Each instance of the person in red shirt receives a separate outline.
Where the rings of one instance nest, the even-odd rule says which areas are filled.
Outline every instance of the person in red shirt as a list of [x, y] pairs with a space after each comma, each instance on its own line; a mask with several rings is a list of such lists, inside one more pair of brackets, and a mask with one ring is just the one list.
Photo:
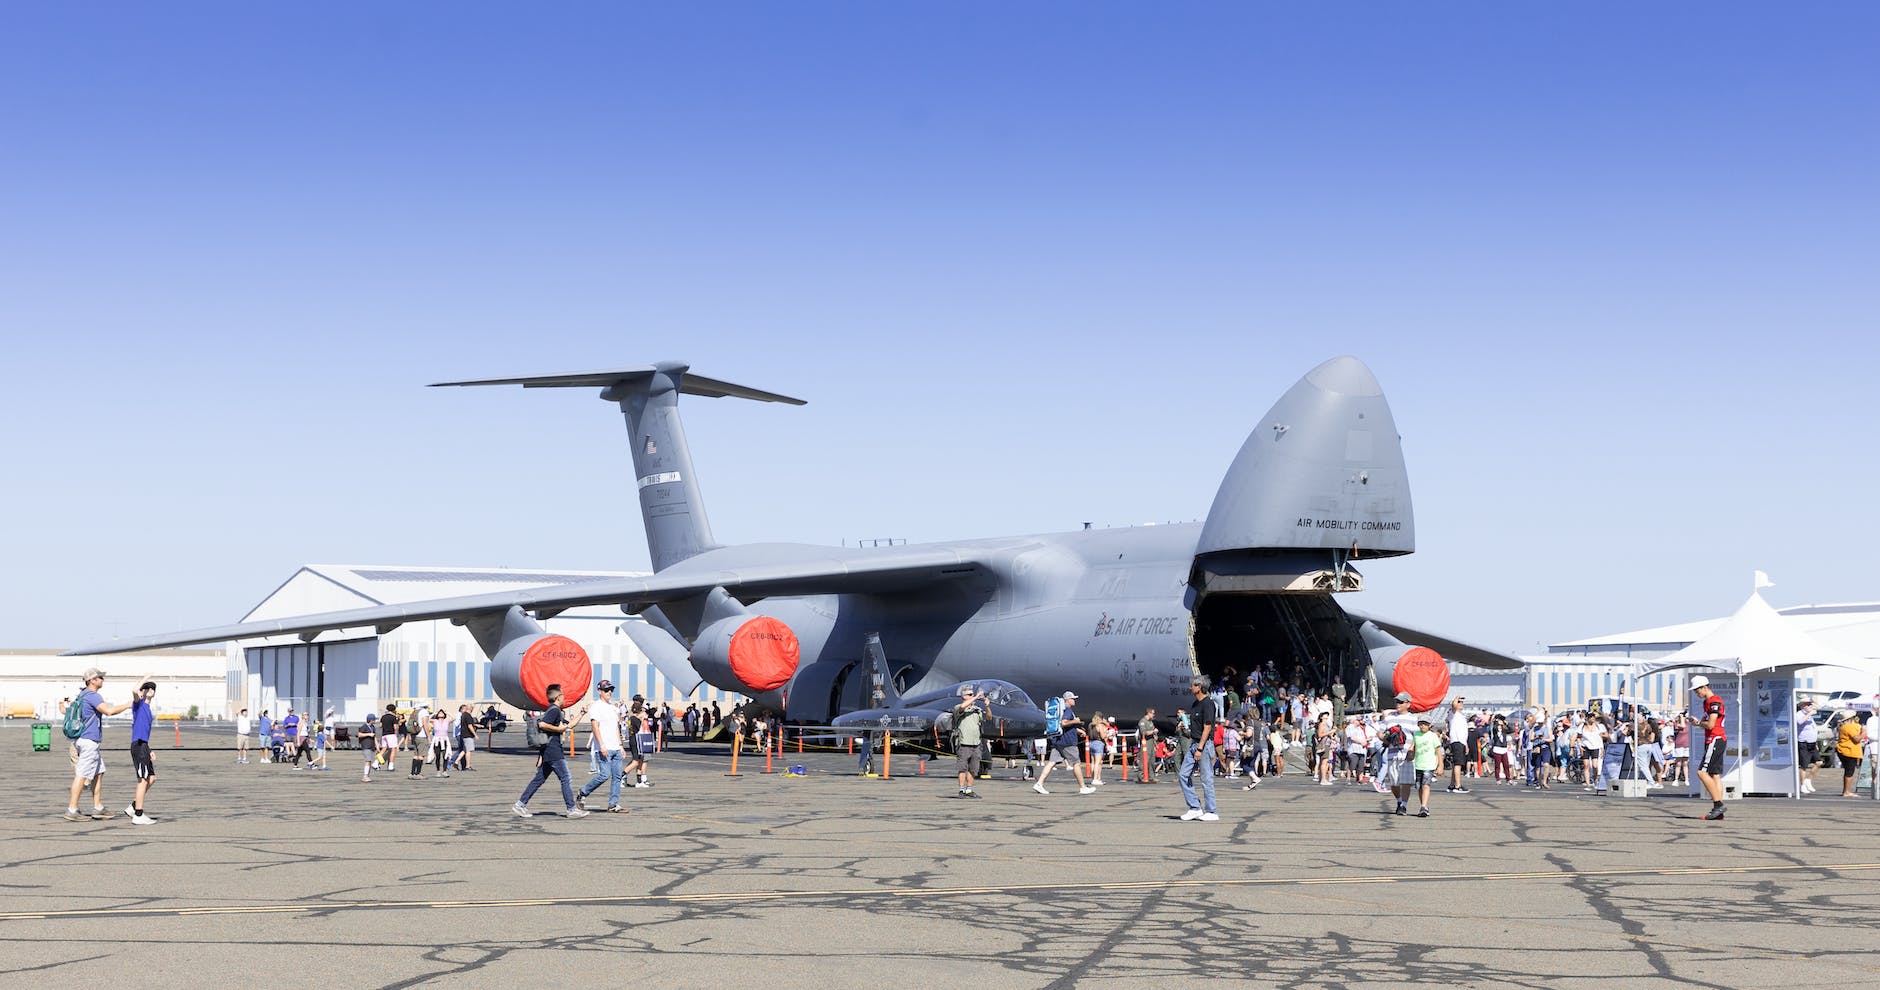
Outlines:
[[1692, 678], [1691, 684], [1701, 703], [1699, 722], [1705, 733], [1704, 751], [1701, 758], [1693, 761], [1698, 779], [1713, 802], [1711, 810], [1704, 816], [1705, 820], [1720, 820], [1724, 819], [1723, 788], [1721, 781], [1727, 732], [1725, 725], [1725, 705], [1723, 699], [1712, 691], [1706, 677], [1700, 675]]

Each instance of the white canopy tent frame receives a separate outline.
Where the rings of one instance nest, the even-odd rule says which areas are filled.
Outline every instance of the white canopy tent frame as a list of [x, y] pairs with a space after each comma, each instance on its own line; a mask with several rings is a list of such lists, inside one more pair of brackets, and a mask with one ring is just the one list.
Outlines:
[[[1760, 596], [1761, 574], [1756, 592], [1723, 624], [1687, 647], [1665, 657], [1632, 664], [1632, 678], [1670, 671], [1712, 671], [1737, 678], [1740, 692], [1747, 675], [1762, 672], [1792, 671], [1804, 667], [1827, 666], [1853, 670], [1880, 678], [1880, 660], [1854, 656], [1823, 643], [1792, 625]], [[1731, 731], [1739, 741], [1743, 741], [1744, 705], [1737, 704]], [[1792, 760], [1790, 796], [1800, 798], [1800, 761]], [[1739, 760], [1738, 772], [1752, 760]], [[1880, 798], [1880, 786], [1876, 786], [1876, 798]]]

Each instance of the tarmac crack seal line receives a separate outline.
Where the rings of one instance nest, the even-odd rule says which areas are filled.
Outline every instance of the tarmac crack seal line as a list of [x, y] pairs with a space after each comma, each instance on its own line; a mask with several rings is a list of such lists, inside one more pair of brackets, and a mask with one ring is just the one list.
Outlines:
[[535, 906], [569, 906], [728, 903], [827, 898], [898, 898], [1051, 892], [1153, 890], [1207, 888], [1309, 886], [1472, 881], [1563, 880], [1591, 878], [1714, 876], [1800, 872], [1847, 872], [1880, 870], [1880, 863], [1810, 865], [1779, 864], [1739, 867], [1630, 869], [1458, 874], [1419, 874], [1334, 877], [1260, 878], [1043, 883], [954, 887], [827, 890], [749, 891], [684, 894], [595, 896], [561, 898], [282, 904], [278, 905], [108, 908], [0, 913], [0, 921], [141, 917], [183, 917], [338, 912], [342, 911], [495, 908]]

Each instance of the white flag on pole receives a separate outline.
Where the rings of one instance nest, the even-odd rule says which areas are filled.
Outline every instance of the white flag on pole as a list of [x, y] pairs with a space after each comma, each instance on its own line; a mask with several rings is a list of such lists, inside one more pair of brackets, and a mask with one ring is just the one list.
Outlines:
[[1774, 583], [1771, 581], [1766, 573], [1757, 569], [1754, 573], [1754, 590], [1760, 590], [1764, 588], [1774, 587]]

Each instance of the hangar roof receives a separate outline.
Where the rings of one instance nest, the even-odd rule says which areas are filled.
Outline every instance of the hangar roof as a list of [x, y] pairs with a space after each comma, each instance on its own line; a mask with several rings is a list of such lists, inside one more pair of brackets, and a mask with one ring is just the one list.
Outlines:
[[[1880, 602], [1797, 605], [1776, 610], [1800, 630], [1856, 655], [1872, 657], [1880, 656]], [[1723, 624], [1728, 617], [1710, 619], [1618, 633], [1551, 645], [1549, 649], [1556, 653], [1579, 652], [1613, 652], [1629, 647], [1667, 647], [1675, 649], [1694, 643]]]
[[[329, 584], [331, 590], [355, 599], [359, 605], [399, 604], [448, 597], [463, 596], [552, 585], [645, 576], [647, 572], [592, 571], [561, 569], [552, 570], [335, 564], [305, 564], [253, 608], [245, 619], [253, 617], [291, 585], [311, 579]], [[344, 603], [323, 607], [349, 607]]]

